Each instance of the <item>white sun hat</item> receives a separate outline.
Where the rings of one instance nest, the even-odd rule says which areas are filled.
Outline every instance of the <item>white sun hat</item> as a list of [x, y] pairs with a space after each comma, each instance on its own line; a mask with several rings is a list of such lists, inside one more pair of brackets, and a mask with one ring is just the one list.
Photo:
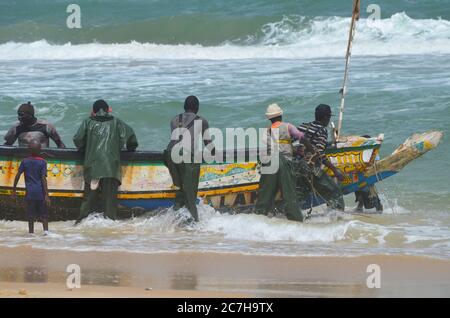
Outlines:
[[268, 106], [265, 114], [268, 119], [270, 119], [281, 116], [283, 113], [283, 111], [279, 105], [275, 103], [273, 103]]

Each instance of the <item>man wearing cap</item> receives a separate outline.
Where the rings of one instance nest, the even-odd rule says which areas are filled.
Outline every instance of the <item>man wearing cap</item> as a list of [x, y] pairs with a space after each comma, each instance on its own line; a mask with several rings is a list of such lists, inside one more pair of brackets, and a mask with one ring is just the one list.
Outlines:
[[[324, 199], [331, 208], [344, 211], [345, 207], [342, 192], [339, 185], [321, 168], [326, 167], [330, 169], [339, 182], [344, 181], [344, 176], [330, 161], [325, 154], [325, 150], [327, 145], [328, 133], [327, 129], [332, 115], [330, 106], [325, 104], [319, 104], [315, 110], [315, 121], [308, 123], [304, 123], [297, 128], [306, 135], [320, 157], [311, 167], [303, 166], [299, 166], [300, 180], [303, 176], [304, 181], [311, 180], [307, 183], [311, 187], [310, 191], [314, 192]], [[304, 153], [306, 158], [312, 154], [306, 150]]]
[[118, 207], [118, 189], [121, 183], [121, 163], [120, 154], [125, 145], [128, 151], [134, 151], [138, 145], [137, 139], [133, 129], [121, 120], [111, 114], [111, 109], [104, 100], [97, 100], [93, 105], [93, 110], [91, 116], [84, 120], [73, 139], [75, 146], [80, 150], [84, 152], [84, 175], [85, 185], [83, 201], [77, 223], [90, 214], [96, 208], [96, 204], [100, 203], [100, 207], [105, 217], [116, 220]]
[[56, 130], [54, 126], [45, 120], [37, 119], [35, 116], [34, 106], [29, 102], [21, 105], [18, 110], [18, 121], [7, 133], [4, 138], [5, 140], [5, 145], [11, 146], [18, 140], [19, 147], [28, 147], [28, 146], [32, 140], [38, 140], [41, 144], [42, 148], [48, 148], [50, 144], [50, 138], [54, 141], [58, 148], [65, 148], [65, 146]]
[[[279, 191], [281, 191], [284, 205], [284, 210], [288, 219], [296, 221], [303, 221], [303, 215], [301, 211], [301, 202], [298, 201], [296, 190], [296, 180], [292, 162], [294, 155], [294, 149], [292, 143], [295, 140], [302, 141], [308, 150], [313, 151], [313, 150], [304, 133], [300, 132], [294, 125], [282, 121], [283, 110], [276, 104], [272, 104], [267, 107], [266, 116], [271, 122], [271, 126], [268, 128], [267, 137], [267, 145], [271, 156], [278, 155], [278, 169], [273, 173], [261, 173], [258, 193], [256, 205], [256, 213], [266, 214], [274, 209], [275, 203], [275, 199]], [[272, 153], [274, 148], [279, 150], [277, 154]]]

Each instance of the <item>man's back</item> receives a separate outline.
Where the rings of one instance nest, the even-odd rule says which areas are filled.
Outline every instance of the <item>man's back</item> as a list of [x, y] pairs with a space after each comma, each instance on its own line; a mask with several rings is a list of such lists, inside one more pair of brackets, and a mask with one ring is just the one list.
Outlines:
[[304, 133], [312, 145], [320, 155], [321, 160], [316, 162], [317, 167], [326, 160], [325, 152], [327, 144], [328, 137], [328, 133], [327, 128], [316, 121], [308, 123], [302, 123], [297, 129]]
[[304, 133], [309, 140], [312, 145], [322, 154], [324, 153], [327, 144], [328, 134], [327, 128], [323, 126], [319, 123], [314, 121], [309, 123], [304, 123], [297, 128]]
[[61, 139], [54, 126], [45, 120], [37, 119], [35, 123], [31, 125], [27, 126], [19, 122], [12, 126], [5, 136], [5, 141], [7, 145], [13, 145], [17, 139], [20, 147], [27, 147], [32, 140], [36, 140], [40, 142], [43, 148], [48, 148], [50, 144], [49, 142], [50, 138], [56, 142], [61, 140]]
[[104, 178], [115, 178], [120, 181], [121, 180], [120, 157], [120, 152], [124, 145], [126, 144], [128, 150], [135, 150], [138, 145], [136, 136], [131, 128], [119, 119], [102, 110], [100, 111], [83, 122], [74, 138], [74, 142], [77, 148], [85, 150], [85, 160], [84, 164], [85, 170], [85, 179], [88, 180]]
[[[210, 140], [209, 134], [207, 132], [209, 125], [208, 121], [200, 116], [192, 112], [184, 112], [172, 118], [170, 125], [171, 129], [171, 133], [178, 128], [185, 128], [189, 130], [190, 136], [191, 153], [199, 149], [194, 149], [194, 143], [195, 139], [198, 142], [197, 147], [200, 147], [205, 140]], [[167, 148], [170, 149], [181, 140], [171, 140]], [[198, 121], [197, 124], [194, 122]]]

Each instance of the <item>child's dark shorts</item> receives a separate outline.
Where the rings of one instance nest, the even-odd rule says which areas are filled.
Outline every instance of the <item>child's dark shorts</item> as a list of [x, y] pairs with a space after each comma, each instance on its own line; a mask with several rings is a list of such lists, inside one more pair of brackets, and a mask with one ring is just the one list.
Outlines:
[[28, 200], [27, 203], [27, 215], [28, 219], [48, 219], [48, 210], [45, 201], [37, 200]]

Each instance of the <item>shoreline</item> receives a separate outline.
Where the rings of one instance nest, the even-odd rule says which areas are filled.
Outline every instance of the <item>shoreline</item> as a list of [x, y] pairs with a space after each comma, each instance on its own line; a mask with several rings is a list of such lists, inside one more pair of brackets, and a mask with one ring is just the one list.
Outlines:
[[[38, 249], [27, 247], [0, 247], [0, 297], [184, 297], [191, 298], [202, 297], [351, 297], [450, 297], [450, 260], [445, 260], [419, 256], [382, 255], [345, 257], [327, 256], [274, 256], [189, 252], [146, 254], [123, 252], [79, 252], [64, 250], [52, 250]], [[69, 264], [78, 264], [81, 270], [81, 289], [67, 290], [66, 281], [69, 274], [65, 270]], [[366, 268], [372, 263], [380, 266], [380, 276], [381, 288], [368, 288], [366, 282], [369, 275]]]

